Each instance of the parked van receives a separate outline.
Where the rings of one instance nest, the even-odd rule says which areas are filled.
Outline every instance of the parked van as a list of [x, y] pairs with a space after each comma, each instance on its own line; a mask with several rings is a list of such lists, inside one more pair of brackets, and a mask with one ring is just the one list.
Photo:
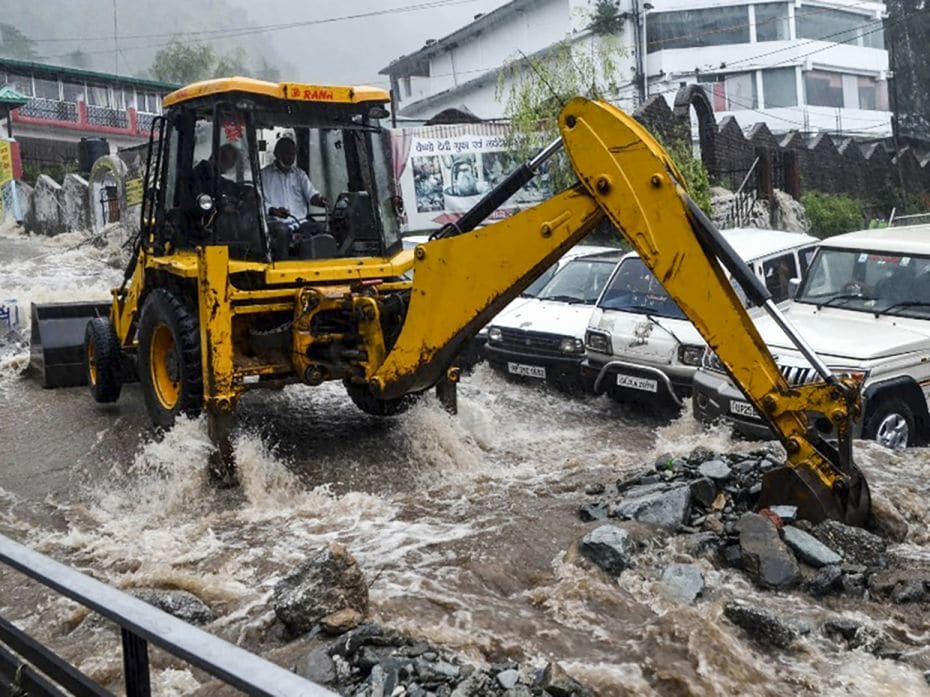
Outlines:
[[[691, 393], [694, 373], [701, 364], [706, 344], [701, 336], [637, 254], [631, 253], [621, 259], [596, 304], [585, 335], [585, 359], [582, 370], [598, 395], [605, 392], [615, 400], [644, 403], [660, 409], [680, 409]], [[805, 234], [769, 230], [741, 228], [721, 231], [726, 240], [763, 281], [777, 302], [788, 299], [792, 280], [796, 282], [804, 276], [816, 249], [817, 239]]]

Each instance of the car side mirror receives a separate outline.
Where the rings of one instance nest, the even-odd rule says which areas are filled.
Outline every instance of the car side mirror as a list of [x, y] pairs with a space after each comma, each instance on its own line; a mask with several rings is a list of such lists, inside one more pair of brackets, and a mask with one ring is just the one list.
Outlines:
[[791, 278], [788, 282], [788, 297], [792, 299], [796, 297], [798, 291], [802, 280], [801, 278]]

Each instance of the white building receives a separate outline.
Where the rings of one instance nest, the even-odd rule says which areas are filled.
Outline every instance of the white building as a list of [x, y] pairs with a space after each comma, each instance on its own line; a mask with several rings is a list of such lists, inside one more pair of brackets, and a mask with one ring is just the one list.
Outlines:
[[[719, 117], [734, 115], [744, 127], [762, 121], [775, 133], [792, 130], [819, 131], [878, 137], [891, 133], [887, 83], [889, 63], [883, 40], [884, 2], [873, 0], [651, 0], [617, 0], [616, 5], [624, 21], [614, 40], [624, 51], [616, 62], [617, 104], [629, 110], [642, 101], [645, 86], [649, 95], [664, 94], [671, 98], [683, 83], [705, 83]], [[485, 120], [504, 117], [508, 92], [506, 77], [524, 57], [543, 57], [563, 40], [585, 48], [595, 39], [589, 28], [595, 0], [512, 0], [496, 10], [477, 17], [472, 23], [393, 62], [380, 72], [390, 76], [400, 115], [424, 120], [447, 108], [466, 108]], [[645, 52], [646, 81], [642, 76], [643, 36], [649, 49]]]

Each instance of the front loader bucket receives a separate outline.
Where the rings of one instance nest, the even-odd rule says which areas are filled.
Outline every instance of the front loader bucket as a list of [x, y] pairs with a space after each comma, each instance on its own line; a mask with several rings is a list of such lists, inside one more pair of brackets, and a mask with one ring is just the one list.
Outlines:
[[788, 465], [771, 471], [764, 476], [759, 505], [763, 507], [784, 504], [798, 506], [797, 517], [808, 520], [815, 524], [827, 519], [834, 519], [849, 525], [864, 526], [871, 507], [870, 491], [863, 473], [853, 464], [851, 473], [840, 480], [841, 485], [831, 489], [825, 486], [814, 473], [804, 467]]
[[38, 372], [43, 387], [48, 388], [83, 385], [87, 383], [84, 362], [84, 340], [87, 323], [92, 318], [109, 316], [110, 302], [80, 302], [76, 303], [32, 304], [31, 319], [31, 353], [30, 367]]

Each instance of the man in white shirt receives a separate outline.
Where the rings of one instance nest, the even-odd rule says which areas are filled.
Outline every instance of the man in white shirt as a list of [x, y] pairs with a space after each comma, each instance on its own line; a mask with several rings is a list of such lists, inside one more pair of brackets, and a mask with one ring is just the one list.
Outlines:
[[275, 160], [261, 170], [261, 180], [268, 214], [273, 217], [282, 219], [293, 216], [299, 220], [305, 219], [309, 215], [309, 206], [330, 207], [330, 201], [316, 190], [305, 172], [295, 165], [296, 155], [296, 144], [290, 136], [286, 135], [277, 140], [274, 150]]

